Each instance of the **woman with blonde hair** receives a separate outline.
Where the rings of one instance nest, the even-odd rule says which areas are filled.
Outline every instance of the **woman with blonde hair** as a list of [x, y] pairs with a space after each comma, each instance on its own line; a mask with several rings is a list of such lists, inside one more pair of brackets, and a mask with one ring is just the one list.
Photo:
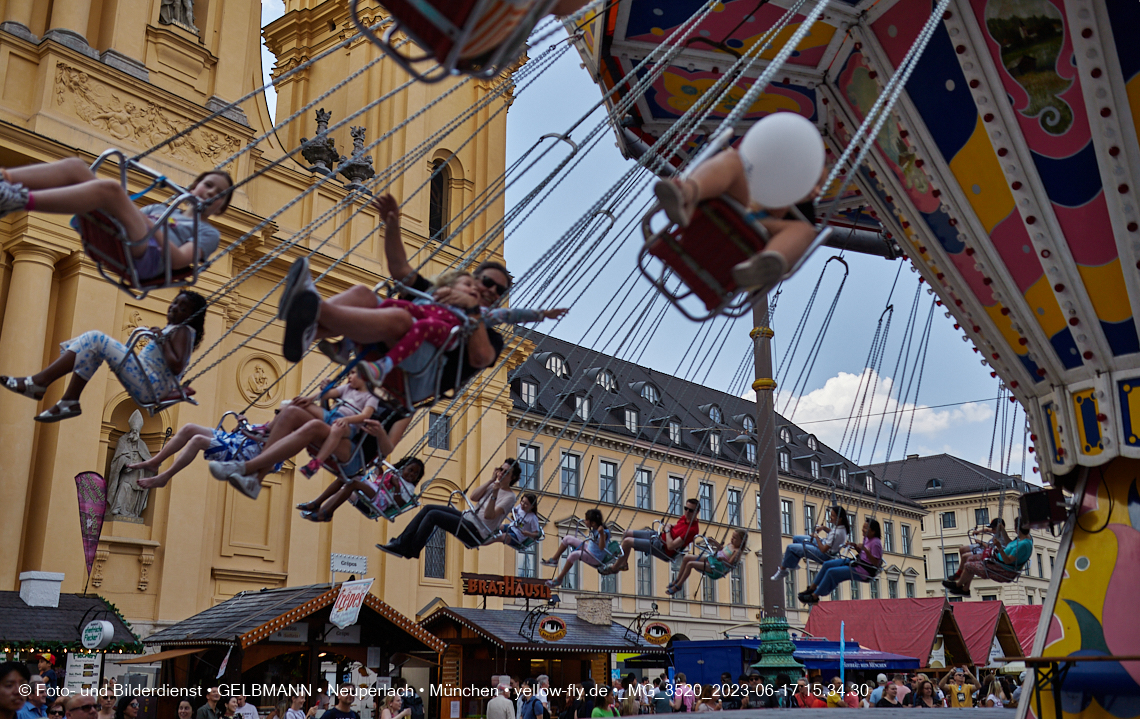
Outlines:
[[984, 706], [987, 708], [1004, 708], [1005, 704], [1010, 701], [1009, 697], [1005, 694], [1004, 689], [1000, 681], [995, 677], [991, 682], [989, 688], [989, 692], [985, 700]]
[[411, 708], [402, 708], [402, 698], [400, 694], [396, 692], [386, 693], [382, 702], [381, 719], [403, 719], [411, 714]]

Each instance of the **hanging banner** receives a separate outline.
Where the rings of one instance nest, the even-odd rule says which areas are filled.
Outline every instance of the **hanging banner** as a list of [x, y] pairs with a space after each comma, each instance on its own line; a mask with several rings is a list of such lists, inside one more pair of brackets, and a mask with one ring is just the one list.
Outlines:
[[373, 583], [373, 578], [342, 583], [342, 584], [329, 618], [330, 623], [341, 629], [351, 626], [357, 622], [360, 610]]
[[95, 472], [84, 472], [75, 476], [81, 525], [81, 535], [88, 576], [90, 576], [98, 547], [106, 509], [106, 483], [103, 477]]

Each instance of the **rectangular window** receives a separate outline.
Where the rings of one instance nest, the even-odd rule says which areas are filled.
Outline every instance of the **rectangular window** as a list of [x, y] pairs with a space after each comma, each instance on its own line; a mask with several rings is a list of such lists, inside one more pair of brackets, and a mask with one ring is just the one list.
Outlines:
[[785, 601], [786, 607], [791, 608], [796, 606], [798, 600], [797, 595], [795, 577], [796, 579], [796, 572], [791, 572], [786, 576], [784, 581], [785, 585]]
[[716, 433], [709, 433], [709, 447], [711, 454], [718, 457], [720, 453], [721, 439], [720, 435]]
[[[1027, 595], [1027, 604], [1029, 605], [1033, 605], [1034, 603], [1034, 597], [1031, 595]], [[1043, 600], [1041, 601], [1044, 601], [1044, 597]]]
[[840, 467], [839, 472], [839, 476], [841, 484], [845, 486], [848, 484], [848, 471], [846, 467]]
[[668, 430], [670, 442], [674, 444], [680, 444], [681, 440], [681, 426], [679, 422], [675, 420], [670, 420], [668, 424]]
[[852, 600], [856, 600], [861, 599], [861, 590], [862, 582], [853, 581], [849, 583], [850, 587], [850, 596]]
[[920, 531], [925, 531], [925, 524], [924, 517], [920, 517]]
[[637, 434], [639, 427], [639, 414], [636, 408], [626, 408], [624, 413], [626, 429], [632, 433]]
[[794, 535], [794, 520], [793, 516], [794, 508], [794, 504], [793, 500], [785, 499], [781, 499], [781, 532], [786, 535]]
[[520, 470], [520, 479], [518, 486], [520, 490], [537, 489], [538, 485], [538, 477], [540, 470], [540, 450], [538, 446], [527, 444], [520, 444], [518, 455]]
[[581, 459], [579, 455], [563, 452], [561, 466], [561, 493], [566, 496], [577, 497], [580, 495], [580, 465]]
[[790, 457], [788, 453], [780, 451], [778, 454], [779, 471], [786, 473], [790, 473]]
[[450, 418], [447, 414], [429, 413], [429, 428], [427, 440], [428, 446], [435, 449], [450, 450]]
[[668, 506], [667, 513], [671, 516], [678, 516], [682, 513], [683, 499], [683, 483], [684, 481], [682, 477], [670, 476], [668, 479]]
[[756, 495], [756, 509], [755, 513], [756, 523], [756, 528], [758, 531], [762, 530], [761, 521], [761, 496], [758, 492]]
[[888, 580], [888, 598], [894, 599], [898, 598], [898, 580]]
[[728, 521], [731, 526], [737, 527], [741, 526], [741, 492], [737, 489], [729, 489], [727, 493], [727, 507]]
[[988, 508], [977, 508], [974, 510], [975, 518], [975, 526], [980, 527], [988, 526], [990, 521], [989, 512]]
[[446, 579], [446, 533], [437, 528], [432, 533], [424, 547], [425, 552], [424, 577], [429, 578]]
[[538, 577], [537, 543], [516, 552], [516, 576], [520, 577], [533, 578]]
[[613, 594], [617, 593], [617, 574], [610, 574], [608, 575], [599, 575], [600, 579], [600, 590], [602, 593]]
[[743, 562], [738, 562], [730, 572], [730, 580], [731, 600], [734, 605], [739, 606], [745, 604], [743, 585]]
[[984, 595], [984, 593], [981, 597], [982, 602], [983, 601], [997, 601], [997, 595]]
[[944, 578], [950, 578], [957, 572], [959, 564], [960, 557], [957, 551], [951, 552], [944, 552]]
[[894, 552], [894, 532], [893, 521], [888, 521], [884, 520], [881, 526], [883, 532], [883, 536], [882, 540], [883, 544], [883, 551], [888, 552]]
[[713, 484], [701, 482], [699, 488], [700, 508], [699, 515], [701, 521], [708, 522], [712, 521], [715, 506], [714, 491]]
[[906, 598], [916, 598], [916, 586], [914, 582], [908, 581], [905, 584]]
[[716, 582], [706, 577], [701, 579], [703, 601], [709, 603], [716, 603]]
[[575, 412], [577, 419], [584, 421], [588, 421], [590, 414], [590, 409], [591, 405], [589, 396], [575, 396]]
[[805, 534], [811, 532], [816, 525], [816, 506], [805, 502], [804, 507], [804, 530]]
[[818, 479], [821, 475], [821, 465], [819, 460], [814, 458], [810, 460], [810, 471], [812, 477]]
[[521, 388], [520, 395], [523, 401], [528, 407], [532, 407], [537, 403], [538, 391], [538, 384], [532, 381], [524, 380], [521, 383]]
[[756, 464], [757, 460], [757, 449], [754, 443], [749, 442], [744, 445], [746, 461], [751, 464]]
[[636, 508], [641, 509], [652, 509], [652, 488], [651, 490], [652, 477], [651, 472], [647, 469], [638, 467], [635, 471]]
[[1049, 558], [1050, 573], [1052, 577], [1052, 575], [1054, 571], [1054, 567], [1055, 557], [1052, 555], [1050, 555]]
[[875, 599], [880, 598], [880, 588], [878, 579], [872, 579], [870, 582], [870, 598]]
[[1043, 567], [1043, 555], [1039, 553], [1036, 555], [1038, 574], [1039, 578], [1044, 578]]
[[599, 460], [599, 501], [609, 503], [616, 503], [618, 495], [617, 478], [618, 465], [613, 462], [605, 460]]
[[642, 596], [653, 596], [652, 575], [652, 558], [650, 554], [646, 552], [638, 552], [636, 561], [637, 571], [637, 595]]
[[874, 492], [874, 479], [872, 475], [868, 474], [865, 477], [865, 487], [867, 491]]
[[570, 590], [581, 590], [581, 575], [580, 571], [581, 563], [576, 561], [571, 567], [564, 578], [563, 587]]
[[956, 513], [952, 511], [942, 513], [942, 527], [945, 529], [951, 529], [956, 528]]
[[901, 543], [902, 553], [909, 556], [911, 553], [911, 525], [905, 524], [901, 524]]

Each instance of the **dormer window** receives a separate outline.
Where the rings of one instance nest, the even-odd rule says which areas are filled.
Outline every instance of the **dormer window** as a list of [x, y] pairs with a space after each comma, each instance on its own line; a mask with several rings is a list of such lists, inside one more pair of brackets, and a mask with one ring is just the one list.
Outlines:
[[723, 423], [723, 412], [716, 404], [709, 406], [708, 416], [711, 421], [718, 424]]
[[755, 420], [750, 416], [745, 416], [742, 423], [743, 428], [746, 433], [753, 433], [755, 430]]
[[778, 454], [778, 463], [780, 472], [790, 473], [790, 456], [788, 452], [780, 451]]
[[604, 370], [599, 372], [595, 381], [597, 385], [610, 392], [616, 391], [617, 387], [617, 382], [612, 372], [608, 370]]
[[591, 408], [590, 398], [587, 396], [575, 396], [575, 414], [577, 418], [583, 421], [587, 421], [589, 419]]
[[812, 477], [818, 479], [821, 474], [821, 465], [818, 459], [814, 458], [810, 460], [810, 471]]
[[557, 377], [567, 378], [569, 375], [564, 359], [556, 354], [553, 354], [546, 359], [545, 368]]
[[626, 429], [632, 433], [637, 434], [639, 426], [639, 413], [637, 409], [631, 408], [625, 408], [624, 415], [625, 425]]
[[529, 380], [522, 380], [520, 384], [520, 395], [523, 402], [528, 406], [532, 407], [537, 404], [538, 392], [538, 387], [537, 383]]
[[719, 434], [714, 432], [709, 434], [709, 449], [712, 454], [719, 456], [721, 445], [721, 438]]
[[782, 443], [786, 444], [790, 444], [792, 440], [791, 434], [790, 430], [786, 427], [782, 427], [779, 432], [779, 436]]
[[839, 467], [839, 478], [842, 485], [846, 486], [848, 483], [848, 470], [844, 467]]
[[668, 423], [668, 432], [670, 441], [674, 444], [680, 444], [681, 440], [681, 426], [679, 421], [675, 420], [670, 420]]
[[807, 437], [807, 445], [810, 450], [814, 451], [818, 451], [818, 442], [813, 434]]
[[874, 490], [874, 480], [872, 475], [868, 474], [865, 477], [865, 486], [867, 490], [873, 492]]
[[656, 405], [660, 400], [660, 394], [658, 389], [654, 385], [646, 383], [641, 390], [641, 397], [652, 404]]
[[943, 481], [937, 478], [933, 478], [928, 480], [926, 484], [926, 491], [935, 491], [943, 489]]
[[744, 445], [746, 460], [751, 464], [755, 464], [757, 459], [757, 449], [754, 443], [749, 442]]

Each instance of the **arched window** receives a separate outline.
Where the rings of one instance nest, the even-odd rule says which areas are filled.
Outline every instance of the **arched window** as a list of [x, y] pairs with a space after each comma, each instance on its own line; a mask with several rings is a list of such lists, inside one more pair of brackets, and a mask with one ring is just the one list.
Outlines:
[[653, 385], [647, 383], [642, 388], [641, 393], [641, 397], [652, 404], [657, 404], [660, 400], [660, 395], [658, 389]]
[[716, 404], [709, 406], [708, 415], [710, 420], [719, 424], [723, 422], [723, 412]]
[[780, 440], [785, 444], [791, 443], [791, 434], [790, 430], [786, 427], [782, 427], [779, 432]]
[[943, 489], [943, 481], [937, 478], [933, 478], [927, 481], [926, 488], [927, 491], [935, 491]]
[[432, 165], [432, 174], [429, 191], [428, 235], [430, 239], [442, 240], [446, 233], [446, 226], [450, 219], [449, 199], [451, 179], [451, 173], [444, 160], [436, 160]]
[[814, 435], [809, 435], [807, 439], [807, 444], [809, 448], [813, 451], [818, 451], [818, 443]]
[[754, 432], [755, 428], [755, 420], [750, 416], [745, 416], [742, 423], [743, 428], [745, 432], [750, 433]]
[[565, 363], [562, 357], [554, 354], [546, 359], [545, 367], [556, 376], [561, 377], [567, 377], [568, 375]]
[[617, 383], [613, 373], [608, 370], [604, 370], [599, 372], [595, 381], [597, 385], [608, 391], [612, 392], [616, 391]]

